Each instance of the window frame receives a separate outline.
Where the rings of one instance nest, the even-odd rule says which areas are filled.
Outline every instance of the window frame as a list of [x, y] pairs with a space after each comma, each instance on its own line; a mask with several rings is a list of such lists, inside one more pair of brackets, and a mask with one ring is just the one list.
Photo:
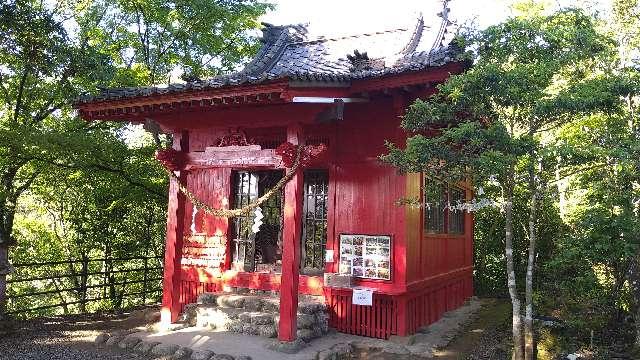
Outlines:
[[[300, 261], [299, 268], [301, 274], [314, 276], [323, 274], [326, 267], [325, 256], [329, 233], [328, 223], [329, 219], [329, 192], [330, 182], [328, 169], [320, 168], [313, 168], [303, 170], [303, 191], [301, 224], [300, 253]], [[308, 266], [307, 258], [311, 255], [312, 260], [318, 260], [322, 263], [320, 267], [313, 266]], [[317, 211], [319, 208], [316, 202], [320, 196], [324, 198], [320, 202], [324, 204], [319, 217]], [[321, 191], [309, 192], [308, 186], [313, 185], [317, 187], [323, 185]], [[319, 233], [321, 238], [324, 232], [324, 238], [318, 243], [314, 240]], [[309, 250], [307, 247], [310, 243], [315, 249]], [[313, 211], [310, 211], [310, 207], [313, 207]], [[309, 200], [313, 197], [313, 201]]]
[[[422, 185], [420, 191], [420, 197], [422, 205], [421, 218], [421, 230], [424, 236], [431, 237], [463, 237], [467, 235], [466, 223], [468, 214], [462, 209], [461, 232], [453, 231], [451, 223], [452, 216], [452, 212], [447, 205], [450, 204], [456, 205], [451, 201], [457, 201], [451, 198], [451, 194], [455, 191], [459, 191], [462, 195], [462, 200], [467, 201], [467, 189], [462, 186], [453, 184], [430, 177], [423, 173], [421, 179]], [[442, 218], [442, 224], [440, 233], [431, 229], [427, 229], [428, 223], [427, 217], [429, 211], [426, 206], [427, 200], [427, 195], [428, 185], [435, 184], [442, 188], [440, 201], [442, 202], [440, 213]]]

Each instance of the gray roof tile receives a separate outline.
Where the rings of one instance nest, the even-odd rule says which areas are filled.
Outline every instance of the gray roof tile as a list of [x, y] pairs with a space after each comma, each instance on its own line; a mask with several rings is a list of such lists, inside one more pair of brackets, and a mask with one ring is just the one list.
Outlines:
[[[254, 59], [246, 65], [243, 70], [233, 73], [185, 84], [174, 84], [164, 87], [115, 88], [105, 89], [94, 95], [86, 95], [79, 98], [78, 103], [93, 102], [126, 98], [141, 97], [193, 90], [197, 91], [249, 83], [258, 83], [283, 78], [300, 81], [311, 81], [344, 82], [412, 71], [443, 65], [450, 61], [455, 56], [456, 48], [443, 45], [449, 21], [443, 21], [437, 32], [425, 26], [421, 17], [413, 29], [397, 29], [345, 37], [308, 39], [307, 30], [304, 25], [277, 26], [264, 24], [262, 41], [263, 45]], [[353, 55], [356, 50], [367, 54], [370, 59], [383, 62], [385, 67], [375, 70], [357, 70], [346, 55]]]

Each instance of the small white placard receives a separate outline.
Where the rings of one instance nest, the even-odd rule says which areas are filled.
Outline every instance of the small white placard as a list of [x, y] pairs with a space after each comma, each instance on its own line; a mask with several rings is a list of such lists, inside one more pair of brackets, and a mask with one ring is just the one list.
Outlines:
[[334, 261], [334, 250], [326, 250], [325, 255], [325, 262], [328, 263], [333, 263]]
[[352, 304], [357, 305], [372, 306], [372, 301], [373, 289], [365, 288], [353, 288], [352, 299]]

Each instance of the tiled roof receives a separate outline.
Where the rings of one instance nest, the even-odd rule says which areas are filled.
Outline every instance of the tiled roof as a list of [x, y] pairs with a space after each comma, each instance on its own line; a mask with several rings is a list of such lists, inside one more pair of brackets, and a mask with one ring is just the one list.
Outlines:
[[[241, 71], [208, 79], [185, 83], [174, 84], [164, 87], [117, 88], [103, 90], [96, 95], [85, 95], [78, 99], [79, 103], [113, 100], [162, 94], [211, 89], [250, 83], [255, 84], [278, 79], [286, 79], [303, 82], [308, 81], [342, 84], [348, 83], [352, 80], [370, 78], [439, 66], [451, 61], [456, 52], [455, 48], [445, 43], [447, 28], [450, 24], [447, 19], [443, 19], [442, 24], [426, 25], [421, 16], [413, 28], [403, 28], [336, 38], [319, 37], [310, 39], [305, 25], [276, 26], [264, 23], [262, 42], [264, 44], [254, 59]], [[367, 56], [376, 66], [361, 68], [355, 65], [347, 56], [353, 55], [356, 51]]]

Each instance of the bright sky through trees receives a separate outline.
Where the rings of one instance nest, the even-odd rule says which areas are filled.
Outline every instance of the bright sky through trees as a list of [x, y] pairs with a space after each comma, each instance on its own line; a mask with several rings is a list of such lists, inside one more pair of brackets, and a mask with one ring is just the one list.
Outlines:
[[[442, 2], [437, 0], [284, 0], [271, 0], [276, 4], [276, 8], [265, 15], [261, 20], [278, 25], [297, 23], [310, 23], [310, 31], [314, 33], [329, 36], [354, 34], [381, 30], [399, 27], [412, 27], [415, 19], [419, 13], [424, 14], [426, 25], [442, 9]], [[495, 24], [503, 20], [511, 14], [510, 5], [515, 1], [509, 0], [452, 0], [449, 6], [451, 10], [451, 18], [459, 24], [475, 19], [480, 28]], [[549, 1], [551, 6], [586, 6], [593, 5], [595, 9], [604, 10], [608, 9], [610, 0], [575, 0], [571, 1], [563, 0]]]

